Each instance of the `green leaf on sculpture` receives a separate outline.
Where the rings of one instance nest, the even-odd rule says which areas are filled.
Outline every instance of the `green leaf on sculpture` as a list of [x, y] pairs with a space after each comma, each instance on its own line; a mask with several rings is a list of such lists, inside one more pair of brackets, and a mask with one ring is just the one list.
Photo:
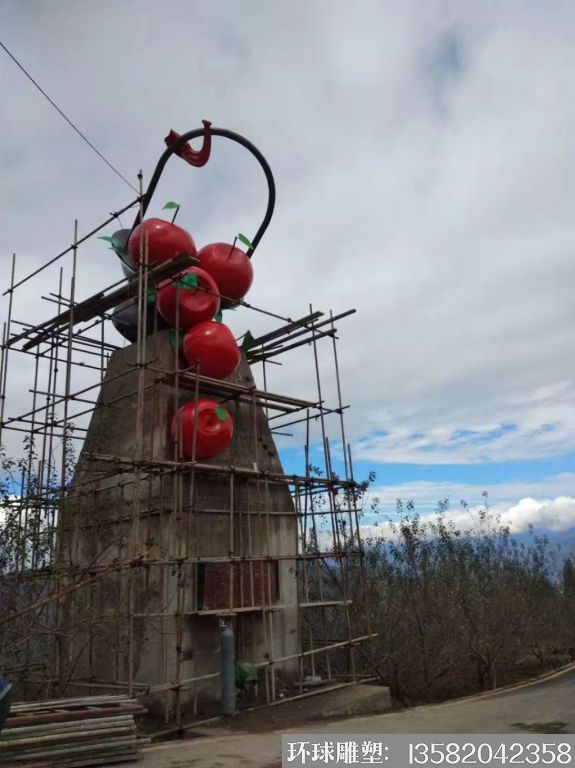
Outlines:
[[252, 248], [253, 246], [251, 242], [246, 236], [239, 232], [238, 236], [237, 236], [241, 243], [245, 245], [249, 248]]
[[247, 351], [254, 347], [254, 343], [255, 339], [249, 330], [245, 334], [241, 346], [241, 350]]
[[187, 290], [198, 287], [199, 283], [197, 274], [193, 273], [188, 273], [177, 279], [176, 284], [177, 286]]
[[163, 210], [172, 210], [180, 207], [181, 206], [177, 203], [173, 201], [169, 201], [163, 206]]
[[182, 340], [180, 334], [177, 329], [170, 329], [170, 342], [171, 346], [175, 349], [180, 349]]
[[227, 420], [228, 416], [227, 410], [223, 407], [219, 406], [215, 409], [215, 413], [220, 420], [223, 421]]

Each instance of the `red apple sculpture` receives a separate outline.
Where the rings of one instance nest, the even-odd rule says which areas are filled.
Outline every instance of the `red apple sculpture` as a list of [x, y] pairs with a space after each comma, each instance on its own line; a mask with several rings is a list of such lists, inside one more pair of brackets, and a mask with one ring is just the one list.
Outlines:
[[240, 361], [240, 352], [233, 335], [229, 328], [220, 322], [212, 321], [206, 321], [192, 326], [185, 335], [183, 341], [183, 353], [190, 368], [198, 365], [198, 373], [213, 378], [222, 379], [234, 372]]
[[233, 306], [246, 295], [251, 286], [253, 279], [253, 269], [250, 260], [245, 252], [240, 249], [229, 244], [221, 243], [214, 243], [204, 247], [198, 251], [197, 256], [200, 261], [200, 266], [213, 277], [217, 284], [222, 298], [222, 308]]
[[[224, 451], [230, 443], [233, 436], [233, 421], [227, 409], [216, 402], [208, 399], [201, 399], [196, 402], [190, 401], [180, 408], [174, 417], [171, 427], [173, 441], [179, 446], [179, 452], [182, 457], [188, 460], [204, 460], [212, 458]], [[195, 433], [195, 452], [194, 449], [194, 431]]]
[[197, 323], [209, 320], [219, 311], [220, 299], [216, 283], [208, 273], [198, 267], [193, 266], [179, 273], [174, 277], [160, 283], [157, 290], [157, 307], [160, 314], [171, 326], [186, 329]]
[[170, 260], [176, 256], [184, 253], [192, 257], [196, 257], [196, 249], [195, 244], [191, 236], [187, 231], [172, 223], [161, 219], [151, 218], [144, 221], [134, 229], [129, 239], [128, 246], [128, 254], [137, 269], [143, 256], [147, 240], [148, 258], [148, 266], [153, 267]]

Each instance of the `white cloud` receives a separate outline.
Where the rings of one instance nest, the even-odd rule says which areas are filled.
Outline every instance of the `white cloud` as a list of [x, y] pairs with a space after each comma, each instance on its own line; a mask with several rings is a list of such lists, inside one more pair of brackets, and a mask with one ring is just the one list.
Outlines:
[[[453, 506], [441, 514], [445, 521], [454, 525], [461, 531], [477, 531], [483, 528], [500, 525], [507, 526], [512, 534], [527, 533], [531, 528], [536, 532], [562, 533], [575, 531], [575, 496], [560, 496], [553, 499], [541, 500], [526, 497], [513, 504], [499, 504], [492, 507], [484, 520], [480, 520], [479, 513], [484, 507], [478, 506], [466, 508]], [[379, 522], [362, 524], [361, 529], [362, 537], [388, 535], [391, 531], [386, 520], [395, 516], [387, 516]], [[438, 512], [424, 512], [420, 516], [423, 523], [437, 520]]]
[[[467, 464], [553, 457], [563, 453], [575, 444], [575, 422], [572, 418], [575, 396], [571, 380], [513, 395], [508, 390], [482, 402], [443, 402], [439, 400], [435, 411], [421, 407], [413, 411], [375, 412], [364, 436], [358, 437], [355, 442], [355, 454], [358, 459], [406, 463], [433, 464]], [[386, 425], [383, 432], [374, 431], [380, 423]]]
[[[386, 518], [396, 519], [396, 502], [401, 499], [405, 513], [409, 502], [413, 502], [413, 513], [419, 514], [423, 520], [436, 519], [439, 502], [449, 501], [443, 516], [463, 530], [469, 530], [479, 525], [479, 510], [488, 510], [488, 519], [493, 521], [497, 518], [515, 534], [527, 532], [530, 526], [539, 531], [561, 532], [575, 530], [575, 473], [562, 473], [545, 478], [539, 481], [511, 481], [488, 484], [429, 481], [406, 482], [394, 485], [379, 485], [370, 489], [364, 503], [365, 518], [364, 535], [383, 533]], [[375, 515], [368, 510], [375, 501], [378, 511]]]
[[488, 493], [488, 501], [491, 506], [502, 505], [509, 507], [519, 499], [527, 497], [546, 499], [553, 498], [564, 494], [575, 497], [575, 473], [561, 473], [538, 480], [515, 480], [487, 483], [477, 483], [446, 481], [411, 481], [402, 483], [385, 485], [378, 484], [369, 490], [369, 499], [376, 498], [385, 506], [394, 505], [397, 499], [414, 502], [416, 507], [435, 508], [440, 500], [449, 499], [452, 505], [458, 505], [462, 499], [472, 508], [482, 505], [484, 492]]
[[[479, 534], [498, 530], [502, 526], [508, 527], [511, 535], [515, 536], [533, 531], [534, 535], [551, 534], [551, 545], [560, 544], [565, 553], [575, 550], [575, 497], [560, 496], [554, 499], [540, 500], [525, 498], [511, 505], [505, 504], [494, 506], [483, 516], [484, 507], [478, 506], [466, 508], [458, 507], [448, 509], [440, 515], [444, 523], [463, 533]], [[367, 521], [360, 523], [360, 534], [364, 542], [370, 543], [379, 539], [396, 540], [400, 537], [400, 529], [392, 523], [400, 520], [396, 515], [388, 515], [376, 521]], [[331, 550], [334, 546], [333, 536], [327, 531], [320, 531], [318, 538], [320, 546], [327, 551]], [[438, 521], [438, 512], [428, 512], [420, 513], [420, 521], [424, 526]], [[404, 511], [404, 515], [413, 516], [414, 512]]]
[[551, 500], [541, 501], [530, 498], [521, 499], [518, 503], [502, 513], [502, 521], [510, 527], [512, 533], [524, 531], [530, 526], [546, 529], [554, 532], [567, 530], [575, 527], [575, 498], [562, 496]]

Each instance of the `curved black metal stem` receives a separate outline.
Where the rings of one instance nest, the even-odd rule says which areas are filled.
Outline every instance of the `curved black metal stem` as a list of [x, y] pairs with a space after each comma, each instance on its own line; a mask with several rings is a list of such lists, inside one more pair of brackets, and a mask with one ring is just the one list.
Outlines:
[[[274, 178], [270, 167], [262, 153], [248, 140], [239, 134], [225, 129], [210, 127], [211, 136], [218, 136], [232, 140], [244, 147], [257, 159], [265, 174], [268, 187], [268, 202], [264, 218], [257, 232], [252, 241], [252, 245], [246, 253], [250, 259], [264, 234], [271, 220], [274, 210], [276, 193]], [[168, 159], [182, 146], [189, 141], [203, 136], [206, 128], [199, 128], [182, 134], [174, 143], [165, 150], [158, 162], [146, 191], [143, 197], [142, 204], [133, 225], [132, 230], [139, 225], [146, 212]]]

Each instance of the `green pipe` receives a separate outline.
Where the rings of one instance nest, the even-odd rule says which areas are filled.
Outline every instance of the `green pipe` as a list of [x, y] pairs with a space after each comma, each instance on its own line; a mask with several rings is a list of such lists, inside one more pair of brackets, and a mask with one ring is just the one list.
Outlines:
[[235, 640], [233, 628], [229, 625], [224, 625], [222, 630], [220, 639], [221, 647], [221, 699], [222, 713], [227, 716], [232, 716], [236, 714], [236, 697], [235, 674]]

